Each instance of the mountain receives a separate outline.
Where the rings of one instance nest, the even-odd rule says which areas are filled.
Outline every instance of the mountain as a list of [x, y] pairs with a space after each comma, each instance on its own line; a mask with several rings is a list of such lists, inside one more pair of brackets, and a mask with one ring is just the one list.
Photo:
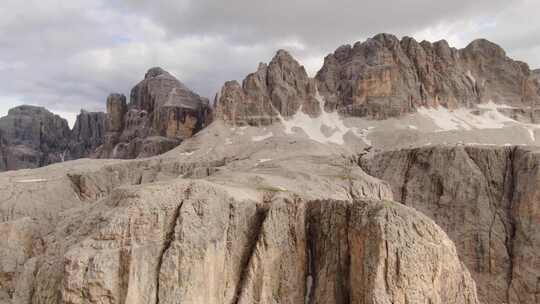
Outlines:
[[7, 116], [0, 118], [0, 171], [23, 168], [33, 168], [47, 165], [65, 159], [66, 153], [69, 149], [70, 130], [67, 121], [58, 116], [53, 114], [44, 108], [31, 106], [20, 106], [9, 110]]
[[106, 131], [105, 144], [97, 150], [97, 158], [128, 158], [147, 157], [163, 153], [173, 148], [202, 129], [211, 122], [211, 110], [208, 100], [191, 91], [182, 83], [169, 73], [157, 66], [147, 71], [143, 80], [132, 89], [129, 104], [126, 103], [126, 97], [120, 94], [111, 94], [107, 100], [107, 109], [109, 122]]
[[272, 59], [240, 82], [226, 82], [216, 97], [212, 110], [205, 99], [197, 96], [164, 70], [153, 67], [132, 91], [129, 104], [122, 94], [111, 94], [107, 101], [107, 114], [81, 113], [77, 128], [80, 154], [91, 153], [95, 158], [63, 162], [36, 169], [5, 172], [0, 175], [0, 253], [0, 303], [443, 303], [468, 304], [537, 303], [540, 266], [540, 202], [537, 194], [540, 184], [540, 157], [536, 105], [539, 94], [538, 71], [531, 71], [526, 64], [510, 59], [499, 46], [481, 39], [458, 51], [443, 41], [432, 43], [382, 34], [351, 46], [342, 46], [326, 57], [323, 68], [312, 78], [288, 52], [280, 49]]
[[169, 73], [160, 68], [152, 68], [146, 73], [145, 78], [133, 88], [129, 105], [124, 95], [113, 93], [107, 99], [107, 113], [81, 111], [71, 131], [66, 120], [41, 107], [27, 106], [20, 106], [10, 110], [7, 116], [0, 118], [0, 171], [39, 167], [58, 162], [88, 157], [95, 158], [128, 158], [146, 157], [161, 154], [175, 147], [210, 123], [212, 118], [210, 106], [208, 100], [194, 93]]
[[314, 79], [309, 78], [304, 68], [286, 51], [280, 50], [268, 65], [261, 64], [256, 72], [247, 76], [241, 86], [235, 82], [227, 82], [216, 99], [216, 116], [234, 123], [256, 125], [269, 123], [280, 119], [276, 116], [290, 117], [300, 109], [307, 115], [317, 116], [323, 107], [328, 112], [337, 111], [341, 114], [352, 117], [362, 117], [380, 120], [399, 117], [416, 112], [423, 107], [433, 108], [440, 106], [450, 110], [490, 103], [507, 105], [510, 116], [525, 122], [537, 122], [538, 114], [534, 106], [540, 102], [540, 85], [534, 79], [538, 74], [530, 70], [527, 64], [507, 58], [505, 51], [495, 44], [483, 39], [474, 41], [462, 50], [451, 48], [445, 40], [433, 43], [425, 41], [419, 43], [412, 38], [406, 37], [400, 40], [390, 34], [380, 34], [363, 42], [339, 47], [335, 52], [325, 57], [324, 64]]

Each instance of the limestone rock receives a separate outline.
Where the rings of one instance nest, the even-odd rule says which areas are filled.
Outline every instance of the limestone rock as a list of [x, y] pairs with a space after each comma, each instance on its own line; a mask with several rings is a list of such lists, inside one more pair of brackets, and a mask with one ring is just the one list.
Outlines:
[[300, 110], [309, 115], [316, 116], [320, 114], [320, 103], [317, 98], [315, 85], [313, 80], [309, 78], [304, 68], [287, 52], [280, 49], [268, 65], [261, 63], [257, 71], [247, 76], [241, 85], [234, 81], [226, 83], [216, 97], [215, 104], [216, 117], [237, 125], [266, 125], [279, 120], [279, 116], [290, 117]]
[[534, 80], [534, 74], [525, 63], [509, 59], [501, 47], [491, 42], [481, 39], [473, 41], [464, 49], [453, 48], [444, 40], [432, 43], [427, 41], [418, 42], [411, 37], [398, 38], [389, 34], [379, 34], [365, 41], [339, 47], [335, 52], [326, 56], [323, 66], [313, 80], [309, 78], [300, 64], [284, 51], [279, 51], [269, 65], [261, 64], [257, 72], [248, 75], [241, 86], [235, 82], [227, 82], [215, 100], [216, 117], [235, 124], [266, 125], [278, 120], [279, 115], [286, 118], [295, 114], [301, 106], [302, 111], [314, 117], [319, 116], [322, 106], [327, 112], [337, 111], [343, 115], [381, 120], [398, 117], [415, 112], [421, 107], [445, 107], [451, 110], [463, 107], [471, 108], [484, 103], [506, 104], [514, 107], [506, 110], [507, 114], [526, 122], [536, 122], [540, 117], [540, 113], [531, 107], [540, 102], [540, 84]]
[[480, 300], [485, 303], [534, 303], [537, 291], [537, 275], [540, 271], [538, 254], [540, 247], [537, 228], [532, 223], [539, 220], [538, 212], [539, 202], [535, 197], [538, 183], [538, 170], [536, 164], [540, 161], [538, 152], [526, 148], [462, 147], [430, 147], [416, 149], [387, 152], [364, 158], [362, 164], [368, 173], [387, 181], [392, 185], [395, 200], [419, 210], [431, 218], [446, 231], [455, 242], [461, 259], [468, 267], [477, 284]]
[[302, 303], [307, 299], [312, 303], [364, 303], [386, 301], [397, 303], [477, 303], [474, 283], [458, 259], [452, 242], [432, 221], [412, 210], [391, 202], [361, 201], [352, 202], [334, 201], [317, 201], [305, 202], [300, 199], [275, 199], [259, 202], [254, 197], [235, 194], [238, 190], [202, 181], [177, 181], [161, 184], [149, 184], [139, 188], [117, 189], [107, 198], [85, 208], [73, 211], [58, 224], [54, 232], [45, 239], [47, 246], [45, 253], [30, 261], [35, 277], [20, 277], [18, 286], [27, 286], [29, 280], [31, 289], [14, 289], [16, 299], [31, 298], [33, 302], [51, 302], [84, 303], [90, 302], [169, 303], [276, 303]]
[[211, 122], [211, 111], [208, 100], [194, 93], [169, 73], [160, 68], [152, 68], [145, 74], [145, 78], [131, 90], [130, 104], [126, 104], [126, 97], [120, 94], [111, 94], [107, 100], [107, 109], [109, 122], [104, 145], [96, 153], [99, 158], [133, 158], [157, 155], [165, 152], [178, 145], [181, 141], [191, 137]]
[[486, 40], [476, 40], [463, 49], [451, 48], [445, 40], [433, 43], [425, 41], [419, 43], [408, 36], [399, 41], [394, 35], [380, 34], [362, 43], [358, 42], [353, 46], [343, 46], [325, 58], [325, 63], [316, 77], [321, 94], [326, 98], [328, 107], [353, 116], [364, 116], [380, 119], [400, 116], [422, 106], [431, 107], [441, 105], [451, 109], [459, 107], [467, 107], [486, 102], [505, 103], [520, 107], [525, 107], [540, 100], [536, 85], [529, 80], [531, 72], [526, 64], [509, 59], [502, 48]]
[[72, 131], [70, 149], [70, 159], [75, 159], [92, 156], [97, 148], [104, 143], [107, 121], [105, 113], [101, 112], [89, 112], [82, 110], [78, 116]]
[[29, 106], [17, 106], [10, 110], [7, 116], [0, 118], [0, 150], [3, 157], [0, 160], [0, 170], [9, 170], [25, 168], [33, 168], [42, 166], [63, 160], [68, 153], [70, 137], [70, 130], [67, 121], [56, 115], [41, 107]]

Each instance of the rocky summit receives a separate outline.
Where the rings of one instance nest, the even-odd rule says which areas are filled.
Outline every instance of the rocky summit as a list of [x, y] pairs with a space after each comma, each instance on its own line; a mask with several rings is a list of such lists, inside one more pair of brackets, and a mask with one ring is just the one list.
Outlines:
[[539, 71], [508, 57], [502, 48], [487, 40], [476, 40], [463, 49], [454, 49], [444, 41], [431, 43], [381, 34], [362, 42], [341, 47], [326, 57], [322, 68], [313, 78], [286, 50], [279, 50], [269, 64], [262, 64], [242, 82], [226, 81], [211, 105], [163, 69], [152, 68], [132, 90], [129, 102], [123, 94], [111, 94], [106, 101], [107, 113], [81, 112], [72, 131], [62, 119], [41, 108], [22, 106], [0, 120], [1, 151], [4, 169], [44, 166], [30, 170], [13, 170], [0, 174], [0, 261], [0, 303], [234, 303], [342, 304], [346, 303], [537, 304], [540, 296], [540, 149], [537, 105], [540, 95]]

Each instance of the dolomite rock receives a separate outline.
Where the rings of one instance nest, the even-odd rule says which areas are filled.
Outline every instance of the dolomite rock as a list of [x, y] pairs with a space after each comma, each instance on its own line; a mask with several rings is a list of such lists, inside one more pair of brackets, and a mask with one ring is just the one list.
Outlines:
[[534, 224], [539, 222], [539, 201], [536, 197], [538, 181], [538, 170], [539, 154], [533, 149], [508, 147], [461, 147], [432, 147], [386, 152], [362, 159], [362, 166], [369, 174], [387, 181], [391, 184], [395, 200], [412, 207], [427, 215], [443, 228], [454, 241], [462, 261], [466, 264], [477, 284], [480, 300], [485, 303], [536, 303], [538, 290], [539, 256], [540, 243], [538, 239], [538, 230]]
[[335, 52], [326, 56], [323, 67], [319, 70], [314, 79], [309, 78], [302, 67], [284, 51], [279, 51], [268, 66], [261, 64], [257, 72], [248, 75], [241, 85], [236, 82], [227, 82], [215, 100], [216, 117], [237, 125], [267, 125], [279, 120], [279, 115], [285, 118], [292, 116], [301, 108], [303, 112], [315, 117], [319, 115], [322, 107], [328, 112], [337, 111], [343, 115], [381, 120], [399, 117], [416, 112], [419, 107], [471, 108], [477, 105], [491, 102], [514, 106], [505, 110], [506, 114], [523, 122], [537, 122], [540, 114], [535, 108], [540, 101], [540, 84], [535, 80], [536, 74], [525, 63], [509, 59], [501, 47], [484, 39], [475, 40], [463, 49], [451, 48], [445, 40], [432, 43], [426, 41], [418, 42], [409, 36], [401, 39], [389, 34], [379, 34], [365, 41], [339, 47]]
[[280, 120], [278, 116], [290, 117], [300, 110], [309, 115], [316, 116], [320, 114], [320, 106], [316, 94], [316, 87], [313, 80], [309, 78], [304, 68], [287, 52], [280, 49], [268, 65], [261, 63], [257, 71], [247, 76], [241, 85], [235, 81], [227, 82], [216, 97], [215, 104], [216, 117], [223, 120], [239, 125], [266, 125]]
[[106, 114], [101, 112], [89, 112], [82, 110], [79, 115], [78, 115], [74, 126], [71, 132], [71, 140], [69, 152], [69, 159], [77, 159], [92, 156], [97, 148], [104, 143], [106, 126], [107, 124]]
[[242, 140], [230, 145], [222, 144], [234, 131], [217, 122], [172, 151], [156, 157], [137, 160], [111, 160], [85, 159], [57, 164], [29, 171], [16, 171], [0, 174], [0, 213], [1, 225], [35, 227], [22, 230], [9, 239], [10, 248], [29, 248], [21, 254], [2, 259], [0, 265], [17, 265], [0, 274], [0, 294], [13, 303], [124, 303], [305, 303], [307, 298], [314, 303], [365, 303], [383, 301], [398, 303], [477, 303], [474, 284], [459, 260], [452, 242], [431, 220], [415, 211], [390, 201], [391, 193], [387, 184], [364, 173], [343, 148], [281, 137], [258, 142]]
[[27, 168], [33, 168], [60, 161], [64, 158], [68, 151], [70, 138], [70, 130], [67, 121], [58, 116], [53, 114], [44, 108], [40, 107], [24, 105], [10, 109], [7, 116], [0, 118], [0, 153], [3, 157], [0, 160], [0, 171]]
[[[503, 103], [525, 108], [539, 101], [538, 84], [533, 83], [531, 70], [526, 64], [507, 57], [503, 49], [495, 44], [483, 39], [476, 40], [463, 49], [451, 48], [445, 40], [432, 43], [425, 41], [419, 43], [412, 38], [406, 37], [401, 40], [390, 34], [380, 34], [366, 41], [340, 47], [325, 58], [325, 63], [316, 77], [321, 94], [326, 97], [328, 109], [336, 109], [351, 116], [364, 116], [380, 119], [400, 116], [422, 106], [433, 107], [441, 105], [450, 109], [461, 107], [470, 107], [476, 104], [488, 102]], [[523, 119], [534, 119], [537, 113], [529, 111]]]
[[31, 289], [16, 289], [13, 293], [17, 299], [30, 298], [33, 302], [100, 303], [179, 303], [303, 303], [307, 297], [313, 303], [361, 303], [386, 301], [397, 303], [477, 303], [474, 283], [458, 259], [453, 244], [432, 221], [412, 210], [390, 202], [362, 201], [317, 201], [305, 202], [300, 199], [277, 198], [260, 202], [250, 195], [238, 195], [239, 190], [202, 181], [177, 181], [116, 190], [107, 198], [87, 207], [70, 212], [44, 240], [47, 245], [45, 253], [30, 261], [35, 277], [18, 277], [18, 286], [32, 285]]
[[145, 74], [145, 78], [131, 90], [130, 104], [126, 104], [126, 97], [120, 94], [111, 94], [107, 100], [107, 109], [109, 120], [105, 144], [97, 150], [97, 156], [101, 158], [128, 158], [146, 157], [161, 154], [178, 145], [181, 141], [191, 137], [211, 122], [211, 111], [208, 100], [190, 91], [186, 86], [165, 70], [156, 67], [151, 69]]

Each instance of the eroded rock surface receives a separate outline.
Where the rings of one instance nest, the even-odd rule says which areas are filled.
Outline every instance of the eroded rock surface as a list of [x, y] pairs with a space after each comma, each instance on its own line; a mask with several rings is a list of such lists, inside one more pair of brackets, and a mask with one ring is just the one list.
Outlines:
[[316, 86], [314, 80], [309, 78], [304, 68], [287, 52], [280, 49], [268, 65], [261, 63], [257, 71], [247, 76], [241, 85], [235, 81], [227, 82], [216, 97], [215, 104], [215, 114], [217, 118], [239, 125], [266, 125], [280, 120], [278, 116], [290, 117], [300, 110], [310, 115], [316, 116], [320, 114], [319, 101], [316, 97]]
[[[348, 116], [369, 118], [378, 120], [398, 117], [415, 112], [421, 107], [468, 108], [491, 102], [513, 106], [507, 109], [509, 115], [521, 121], [537, 122], [539, 113], [535, 107], [540, 101], [540, 84], [534, 80], [537, 76], [525, 63], [509, 59], [502, 47], [483, 39], [475, 40], [463, 49], [451, 48], [445, 40], [433, 43], [425, 41], [419, 42], [408, 36], [400, 40], [391, 34], [379, 34], [362, 42], [342, 46], [326, 57], [323, 66], [314, 79], [309, 78], [302, 67], [284, 51], [279, 51], [268, 66], [261, 64], [257, 72], [248, 75], [241, 86], [236, 82], [227, 82], [216, 98], [216, 116], [235, 124], [270, 124], [279, 116], [290, 117], [302, 106], [303, 112], [317, 117], [321, 107], [330, 112], [335, 111]], [[322, 98], [316, 94], [317, 88]]]
[[372, 157], [366, 157], [360, 162], [369, 174], [387, 181], [391, 184], [395, 200], [422, 212], [431, 218], [446, 231], [456, 244], [460, 257], [468, 267], [477, 283], [480, 299], [485, 303], [536, 303], [538, 298], [538, 275], [540, 271], [540, 247], [538, 225], [540, 218], [538, 211], [540, 207], [537, 192], [539, 178], [538, 165], [540, 157], [536, 149], [508, 147], [430, 147], [381, 153]]
[[69, 154], [70, 137], [71, 133], [67, 121], [59, 116], [55, 115], [44, 108], [32, 106], [20, 106], [9, 110], [7, 116], [0, 118], [0, 171], [10, 170], [24, 168], [34, 168], [61, 161]]
[[235, 132], [218, 122], [173, 150], [158, 157], [136, 160], [77, 160], [28, 171], [12, 171], [0, 175], [0, 209], [1, 228], [9, 237], [2, 240], [0, 255], [10, 256], [0, 260], [0, 294], [10, 303], [179, 303], [381, 303], [477, 303], [475, 283], [458, 258], [455, 247], [442, 230], [426, 217], [413, 210], [392, 201], [388, 184], [364, 173], [344, 148], [280, 137], [270, 138], [265, 141], [239, 141], [233, 144], [222, 143]]
[[129, 104], [126, 103], [126, 97], [120, 94], [111, 94], [107, 100], [108, 124], [105, 144], [97, 150], [97, 156], [101, 158], [121, 158], [125, 159], [157, 155], [172, 149], [182, 141], [192, 136], [211, 122], [211, 111], [208, 100], [194, 93], [168, 72], [160, 68], [152, 68], [146, 74], [144, 79], [132, 89]]

